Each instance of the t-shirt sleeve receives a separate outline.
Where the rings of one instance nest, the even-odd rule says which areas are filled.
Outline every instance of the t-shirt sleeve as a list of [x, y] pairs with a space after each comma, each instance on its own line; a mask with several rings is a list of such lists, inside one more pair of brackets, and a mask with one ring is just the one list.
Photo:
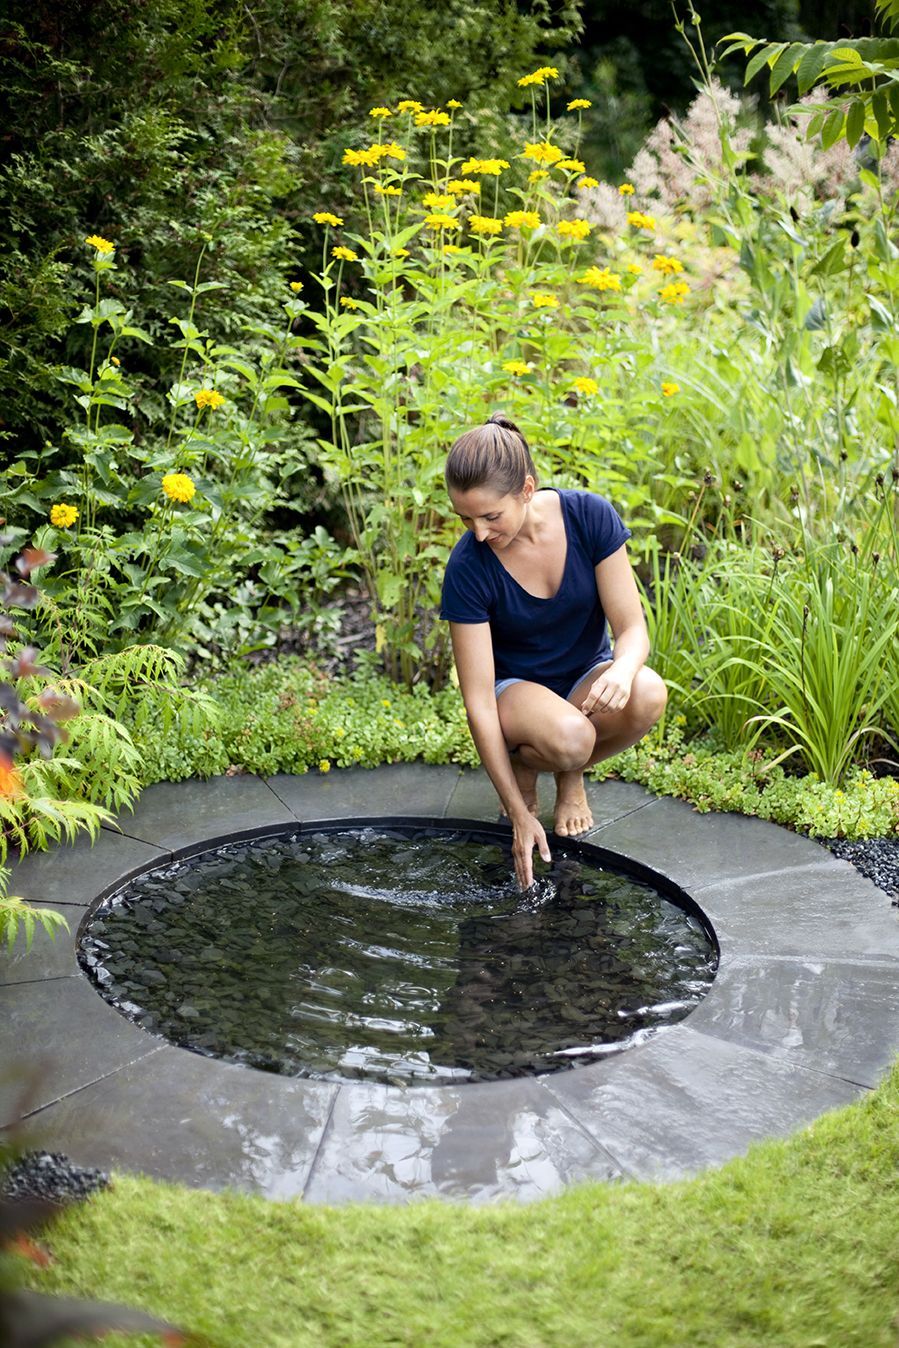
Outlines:
[[586, 492], [581, 495], [583, 525], [591, 561], [594, 566], [613, 554], [631, 537], [631, 530], [626, 527], [615, 509], [608, 500], [596, 494]]
[[442, 591], [440, 617], [446, 621], [473, 624], [489, 621], [490, 597], [489, 588], [475, 560], [454, 550], [450, 557], [445, 573]]

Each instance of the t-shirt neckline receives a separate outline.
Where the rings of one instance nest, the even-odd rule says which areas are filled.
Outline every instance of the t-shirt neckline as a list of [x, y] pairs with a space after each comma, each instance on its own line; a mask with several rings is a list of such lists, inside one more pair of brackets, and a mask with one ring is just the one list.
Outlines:
[[493, 550], [487, 545], [490, 555], [506, 577], [520, 592], [530, 600], [542, 604], [549, 604], [556, 600], [562, 592], [565, 586], [568, 574], [571, 555], [571, 539], [565, 501], [561, 488], [549, 487], [545, 490], [553, 491], [558, 495], [565, 534], [566, 546], [566, 553], [562, 576], [558, 587], [555, 593], [548, 597], [538, 596], [527, 590], [507, 569]]

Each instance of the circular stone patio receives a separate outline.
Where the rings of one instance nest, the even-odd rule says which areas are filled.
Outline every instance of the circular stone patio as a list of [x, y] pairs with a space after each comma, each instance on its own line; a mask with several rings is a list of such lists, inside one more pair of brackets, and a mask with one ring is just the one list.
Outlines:
[[278, 1199], [403, 1201], [426, 1196], [481, 1202], [499, 1198], [536, 1199], [582, 1180], [682, 1178], [741, 1154], [755, 1141], [791, 1133], [829, 1109], [851, 1103], [876, 1085], [899, 1051], [899, 914], [882, 891], [816, 843], [771, 824], [735, 815], [699, 814], [683, 802], [652, 796], [636, 785], [612, 781], [588, 786], [595, 825], [585, 840], [650, 866], [694, 897], [714, 926], [722, 956], [711, 992], [686, 1019], [625, 1052], [565, 1072], [493, 1083], [411, 1088], [286, 1078], [210, 1059], [179, 1048], [127, 1021], [100, 997], [75, 962], [75, 934], [88, 909], [137, 871], [203, 850], [213, 843], [295, 823], [393, 815], [479, 821], [497, 819], [496, 797], [483, 773], [414, 764], [300, 777], [236, 777], [151, 786], [118, 830], [104, 827], [99, 840], [28, 857], [15, 866], [9, 892], [65, 913], [72, 931], [53, 942], [39, 930], [31, 953], [0, 954], [0, 1127], [24, 1114], [23, 1141], [29, 1147], [64, 1151], [75, 1161], [215, 1189], [230, 1187]]

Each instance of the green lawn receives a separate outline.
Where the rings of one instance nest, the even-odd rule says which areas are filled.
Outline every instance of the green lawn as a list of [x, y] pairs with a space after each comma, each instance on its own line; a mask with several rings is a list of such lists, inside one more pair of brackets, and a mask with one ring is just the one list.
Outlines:
[[[128, 1301], [208, 1336], [214, 1344], [252, 1348], [413, 1345], [417, 1348], [501, 1345], [505, 1348], [645, 1348], [758, 1345], [780, 1348], [876, 1348], [899, 1343], [899, 1062], [881, 1086], [858, 1104], [826, 1115], [791, 1139], [761, 1144], [716, 1172], [678, 1184], [587, 1184], [535, 1205], [476, 1208], [428, 1202], [406, 1207], [314, 1207], [194, 1191], [132, 1178], [118, 1178], [113, 1189], [63, 1218], [47, 1237], [56, 1262], [44, 1272], [27, 1266], [32, 1288]], [[155, 1343], [147, 1337], [109, 1337], [108, 1345]]]

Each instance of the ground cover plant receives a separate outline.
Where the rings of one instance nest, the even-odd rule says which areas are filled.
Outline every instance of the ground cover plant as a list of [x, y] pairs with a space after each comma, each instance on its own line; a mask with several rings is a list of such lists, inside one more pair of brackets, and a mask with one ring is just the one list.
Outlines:
[[[424, 1202], [401, 1208], [374, 1206], [322, 1207], [187, 1190], [134, 1177], [117, 1177], [114, 1186], [56, 1224], [48, 1242], [53, 1258], [48, 1269], [26, 1271], [30, 1287], [126, 1301], [224, 1344], [255, 1342], [282, 1348], [322, 1345], [507, 1345], [511, 1348], [591, 1348], [601, 1342], [632, 1348], [696, 1345], [845, 1345], [849, 1348], [886, 1348], [896, 1342], [899, 1289], [895, 1216], [899, 1129], [899, 1067], [858, 1104], [827, 1114], [791, 1138], [752, 1145], [747, 1155], [693, 1180], [669, 1184], [586, 1184], [536, 1204], [477, 1207]], [[109, 1337], [109, 1345], [151, 1343], [149, 1338]]]

